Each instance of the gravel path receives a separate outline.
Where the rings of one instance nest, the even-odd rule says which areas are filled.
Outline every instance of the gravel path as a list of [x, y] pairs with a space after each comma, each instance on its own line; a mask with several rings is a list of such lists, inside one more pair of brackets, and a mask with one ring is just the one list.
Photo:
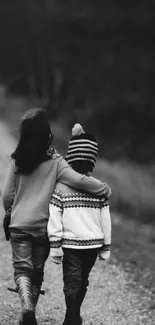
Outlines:
[[[152, 296], [150, 292], [140, 287], [129, 278], [122, 268], [115, 263], [112, 257], [112, 261], [108, 264], [103, 264], [105, 262], [97, 261], [90, 278], [90, 284], [88, 292], [82, 308], [82, 315], [84, 320], [83, 324], [86, 325], [103, 325], [151, 325], [155, 324], [154, 319], [154, 311], [150, 308], [152, 300]], [[45, 279], [43, 287], [46, 292], [46, 296], [41, 296], [37, 310], [38, 325], [62, 324], [65, 308], [64, 303], [62, 277], [61, 267], [53, 264], [49, 259], [46, 266], [45, 275]], [[1, 241], [1, 248], [5, 253], [1, 255], [0, 267], [1, 272], [0, 275], [3, 280], [0, 285], [0, 303], [1, 325], [17, 324], [17, 320], [20, 306], [17, 294], [10, 293], [6, 290], [8, 285], [13, 285], [12, 277], [11, 254], [9, 245]], [[6, 244], [7, 246], [7, 255], [6, 252]]]

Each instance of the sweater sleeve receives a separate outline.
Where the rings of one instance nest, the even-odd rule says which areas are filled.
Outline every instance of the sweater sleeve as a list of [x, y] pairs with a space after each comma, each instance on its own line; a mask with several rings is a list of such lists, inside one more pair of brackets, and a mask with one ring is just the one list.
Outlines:
[[95, 196], [102, 197], [109, 197], [111, 194], [111, 190], [109, 186], [105, 183], [103, 183], [95, 178], [93, 177], [88, 177], [84, 175], [80, 174], [73, 170], [63, 158], [62, 157], [59, 161], [58, 166], [58, 174], [57, 181], [78, 189]]
[[15, 176], [15, 172], [13, 166], [13, 161], [10, 162], [10, 163], [6, 177], [2, 191], [2, 200], [5, 211], [7, 211], [13, 205], [15, 194], [16, 187]]
[[101, 217], [100, 222], [102, 231], [104, 235], [104, 244], [102, 249], [105, 251], [110, 251], [111, 249], [111, 220], [109, 206], [104, 206], [103, 208], [102, 206], [101, 212], [100, 219]]
[[62, 197], [61, 193], [56, 190], [55, 190], [52, 196], [49, 208], [49, 219], [47, 227], [47, 230], [51, 248], [56, 248], [61, 247], [62, 237], [62, 229], [63, 231], [62, 222], [62, 216], [63, 212], [62, 203]]

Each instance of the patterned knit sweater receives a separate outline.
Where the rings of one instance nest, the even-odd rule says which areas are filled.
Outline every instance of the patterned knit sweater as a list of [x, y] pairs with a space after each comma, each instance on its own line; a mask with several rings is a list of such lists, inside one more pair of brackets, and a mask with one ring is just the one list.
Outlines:
[[68, 248], [81, 249], [103, 247], [104, 251], [110, 250], [111, 242], [111, 222], [108, 201], [104, 199], [100, 200], [100, 199], [81, 192], [61, 183], [57, 183], [56, 188], [52, 196], [50, 204], [50, 214], [48, 224], [48, 234], [51, 248], [63, 247]]

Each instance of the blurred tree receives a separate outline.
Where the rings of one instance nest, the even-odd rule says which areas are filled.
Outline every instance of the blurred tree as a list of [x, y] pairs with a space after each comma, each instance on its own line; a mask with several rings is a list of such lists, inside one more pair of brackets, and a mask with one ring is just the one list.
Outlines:
[[155, 7], [153, 0], [141, 0], [125, 2], [121, 0], [64, 0], [0, 0], [0, 19], [1, 23], [0, 36], [0, 72], [1, 80], [11, 86], [11, 92], [21, 87], [23, 92], [29, 90], [32, 95], [41, 98], [46, 105], [52, 117], [63, 116], [67, 123], [72, 123], [78, 119], [83, 124], [101, 138], [104, 145], [103, 153], [110, 158], [124, 156], [141, 161], [154, 161], [155, 157], [152, 147], [155, 143], [155, 133], [154, 129], [155, 117], [154, 110], [155, 96], [154, 89], [155, 67], [154, 47], [155, 21], [154, 17]]

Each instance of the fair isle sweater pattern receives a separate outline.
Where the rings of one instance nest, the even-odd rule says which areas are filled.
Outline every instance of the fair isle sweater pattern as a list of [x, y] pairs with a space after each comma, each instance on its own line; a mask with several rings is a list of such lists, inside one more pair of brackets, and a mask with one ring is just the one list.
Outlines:
[[111, 244], [107, 244], [106, 246], [103, 242], [104, 241], [103, 238], [99, 239], [95, 239], [83, 240], [80, 239], [76, 240], [77, 239], [61, 238], [63, 239], [55, 240], [54, 242], [54, 240], [50, 242], [50, 248], [59, 248], [63, 246], [72, 246], [84, 247], [86, 248], [87, 246], [89, 249], [89, 246], [93, 247], [94, 246], [98, 246], [100, 245], [104, 251], [111, 251]]
[[[100, 209], [104, 207], [108, 206], [108, 200], [101, 200], [97, 198], [92, 197], [87, 194], [83, 193], [71, 193], [63, 194], [57, 190], [55, 190], [52, 196], [52, 198], [50, 204], [54, 206], [60, 210], [62, 215], [63, 215], [63, 211], [69, 209], [74, 209], [73, 212], [73, 219], [76, 208], [81, 208], [94, 209]], [[62, 246], [67, 247], [67, 246], [72, 247], [92, 247], [102, 247], [104, 251], [110, 251], [111, 249], [111, 244], [104, 244], [104, 238], [87, 239], [75, 238], [67, 238], [62, 236], [62, 238], [53, 238], [50, 242], [50, 247], [53, 248], [57, 248]]]
[[107, 200], [103, 200], [103, 201], [97, 198], [92, 197], [87, 194], [83, 193], [75, 193], [63, 194], [61, 193], [57, 190], [55, 190], [52, 197], [51, 204], [52, 204], [62, 209], [65, 208], [78, 208], [76, 207], [100, 209], [103, 207], [108, 206], [108, 202]]

